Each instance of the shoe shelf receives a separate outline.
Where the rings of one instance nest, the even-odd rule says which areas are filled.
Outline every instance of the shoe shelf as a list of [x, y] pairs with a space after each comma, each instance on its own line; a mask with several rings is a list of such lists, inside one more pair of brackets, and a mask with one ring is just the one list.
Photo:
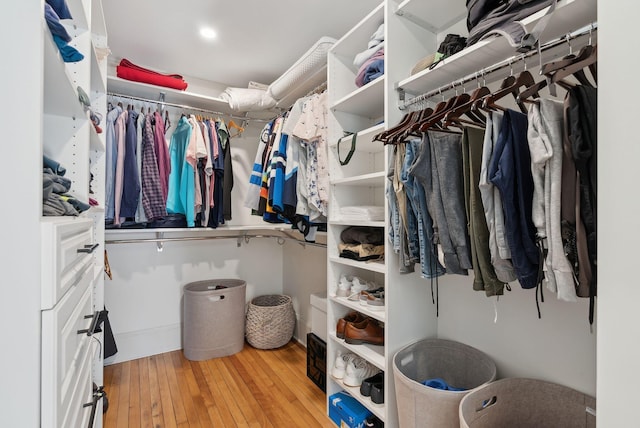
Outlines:
[[386, 269], [384, 261], [372, 261], [366, 262], [360, 261], [339, 257], [329, 257], [330, 262], [339, 264], [347, 266], [350, 266], [365, 270], [381, 273], [385, 273]]
[[385, 310], [373, 310], [366, 306], [361, 304], [357, 301], [352, 301], [345, 297], [331, 296], [330, 300], [344, 306], [359, 312], [370, 317], [382, 322], [385, 322]]
[[365, 359], [372, 364], [382, 370], [385, 370], [384, 351], [384, 346], [380, 345], [364, 344], [353, 345], [348, 343], [344, 340], [337, 337], [335, 331], [329, 332], [329, 336], [334, 342]]
[[380, 404], [374, 403], [371, 401], [370, 397], [366, 397], [360, 394], [360, 387], [352, 387], [345, 384], [340, 379], [332, 378], [338, 385], [372, 412], [376, 416], [382, 421], [386, 423], [386, 407], [384, 403]]

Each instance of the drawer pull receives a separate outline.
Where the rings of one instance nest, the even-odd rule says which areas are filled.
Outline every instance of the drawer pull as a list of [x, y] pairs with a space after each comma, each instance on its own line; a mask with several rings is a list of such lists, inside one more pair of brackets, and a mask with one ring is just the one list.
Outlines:
[[86, 329], [77, 330], [77, 334], [85, 334], [88, 336], [92, 336], [96, 331], [99, 318], [100, 311], [95, 311], [94, 314], [90, 315], [86, 315], [85, 314], [84, 319], [92, 319], [90, 326]]
[[[95, 415], [97, 409], [97, 405], [100, 399], [106, 400], [106, 394], [104, 391], [103, 386], [97, 387], [95, 383], [93, 383], [94, 392], [93, 393], [93, 398], [92, 402], [84, 404], [83, 408], [92, 406], [91, 414], [88, 426], [88, 428], [93, 428], [94, 425]], [[103, 412], [106, 411], [106, 407], [103, 407]], [[103, 402], [103, 406], [105, 405]], [[108, 402], [106, 405], [108, 406]]]
[[87, 253], [89, 254], [93, 252], [99, 245], [99, 243], [95, 243], [95, 244], [86, 245], [82, 248], [77, 249], [77, 253]]

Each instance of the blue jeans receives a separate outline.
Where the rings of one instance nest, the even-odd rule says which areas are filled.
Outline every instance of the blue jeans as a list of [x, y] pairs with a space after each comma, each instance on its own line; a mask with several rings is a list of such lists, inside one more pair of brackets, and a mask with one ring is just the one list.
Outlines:
[[425, 190], [420, 183], [412, 174], [412, 170], [420, 151], [421, 139], [414, 139], [406, 143], [406, 153], [402, 177], [406, 189], [407, 199], [407, 210], [411, 209], [416, 220], [419, 257], [422, 277], [427, 278], [433, 278], [444, 274], [445, 270], [439, 262], [434, 252], [433, 237], [433, 223], [428, 211], [427, 207]]

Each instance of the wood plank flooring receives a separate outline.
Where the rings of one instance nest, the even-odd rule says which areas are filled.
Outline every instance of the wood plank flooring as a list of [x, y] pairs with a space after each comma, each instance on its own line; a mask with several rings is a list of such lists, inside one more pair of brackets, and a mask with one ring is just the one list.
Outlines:
[[183, 428], [282, 427], [307, 427], [336, 428], [326, 414], [326, 396], [306, 375], [306, 349], [293, 341], [283, 347], [275, 350], [258, 350], [246, 344], [241, 352], [231, 356], [203, 361], [192, 361], [185, 359], [181, 350], [107, 366], [104, 370], [104, 382], [109, 401], [109, 408], [103, 419], [105, 428], [130, 428], [145, 427], [162, 428], [177, 427]]

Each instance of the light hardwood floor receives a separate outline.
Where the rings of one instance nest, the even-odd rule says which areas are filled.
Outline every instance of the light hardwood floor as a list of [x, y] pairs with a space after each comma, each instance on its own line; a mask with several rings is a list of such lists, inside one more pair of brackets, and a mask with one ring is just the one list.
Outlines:
[[109, 407], [104, 419], [104, 428], [165, 427], [218, 427], [222, 428], [243, 427], [319, 427], [336, 428], [326, 414], [326, 396], [306, 375], [306, 349], [293, 341], [283, 347], [275, 350], [258, 350], [246, 344], [241, 352], [231, 356], [201, 361], [192, 361], [185, 359], [181, 350], [107, 366], [104, 370], [105, 389], [108, 395]]

